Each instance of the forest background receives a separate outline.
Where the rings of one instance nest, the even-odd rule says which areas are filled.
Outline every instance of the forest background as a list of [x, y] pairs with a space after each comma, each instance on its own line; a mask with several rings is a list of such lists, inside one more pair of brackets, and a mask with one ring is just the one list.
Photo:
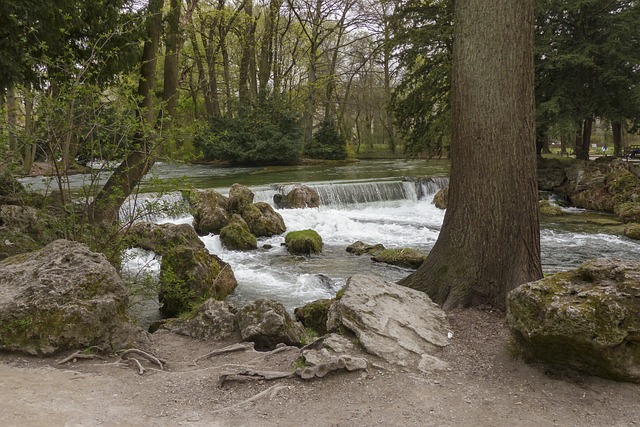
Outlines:
[[[28, 173], [34, 161], [51, 161], [60, 175], [90, 161], [126, 161], [129, 169], [142, 164], [137, 173], [146, 171], [155, 158], [230, 162], [236, 164], [294, 163], [303, 157], [325, 159], [447, 156], [452, 124], [449, 99], [453, 34], [453, 1], [291, 0], [164, 0], [58, 1], [6, 0], [0, 8], [0, 151], [3, 167]], [[640, 5], [635, 1], [584, 0], [541, 0], [536, 3], [536, 121], [538, 153], [555, 151], [587, 159], [591, 149], [622, 157], [627, 146], [637, 144], [640, 125]]]

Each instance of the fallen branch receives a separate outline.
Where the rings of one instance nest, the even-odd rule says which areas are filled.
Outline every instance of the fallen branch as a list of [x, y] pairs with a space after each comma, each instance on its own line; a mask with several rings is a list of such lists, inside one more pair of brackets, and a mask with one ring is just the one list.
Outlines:
[[156, 364], [160, 367], [160, 370], [164, 370], [164, 364], [166, 364], [166, 361], [159, 358], [151, 354], [146, 352], [139, 349], [132, 348], [124, 350], [120, 353], [120, 358], [124, 360], [127, 359], [129, 354], [135, 354], [143, 357], [149, 361]]

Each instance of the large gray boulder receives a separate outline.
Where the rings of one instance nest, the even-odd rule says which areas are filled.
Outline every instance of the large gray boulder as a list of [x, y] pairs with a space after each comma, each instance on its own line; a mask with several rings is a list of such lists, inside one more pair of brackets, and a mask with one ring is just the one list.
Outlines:
[[51, 219], [33, 207], [16, 205], [0, 205], [0, 260], [9, 256], [34, 251], [41, 248], [55, 239], [55, 228], [50, 226]]
[[319, 206], [320, 200], [319, 195], [317, 191], [305, 185], [295, 185], [293, 189], [292, 189], [285, 195], [278, 194], [274, 196], [274, 203], [280, 208], [288, 209], [307, 208], [314, 208]]
[[132, 225], [127, 232], [127, 242], [130, 246], [137, 247], [154, 252], [160, 255], [164, 255], [177, 246], [186, 246], [195, 249], [201, 249], [205, 247], [192, 226], [188, 224], [157, 224], [149, 222], [139, 222]]
[[212, 298], [222, 300], [235, 290], [237, 282], [230, 266], [215, 255], [211, 254], [204, 248], [199, 249], [183, 246], [178, 246], [164, 255], [161, 262], [159, 300], [162, 305], [161, 310], [166, 316], [174, 316], [191, 310], [203, 301]]
[[507, 319], [516, 347], [527, 361], [535, 361], [561, 367], [566, 367], [604, 377], [625, 381], [640, 382], [640, 261], [599, 259], [586, 262], [578, 269], [553, 275], [534, 282], [522, 285], [509, 293]]
[[442, 368], [447, 365], [435, 356], [449, 341], [450, 327], [444, 311], [429, 299], [425, 293], [397, 285], [372, 276], [355, 275], [348, 279], [341, 298], [329, 309], [327, 330], [337, 330], [341, 325], [354, 332], [365, 350], [393, 364], [416, 368], [424, 372]]
[[179, 334], [202, 340], [213, 340], [217, 341], [226, 340], [240, 340], [240, 332], [236, 324], [235, 317], [237, 309], [230, 303], [216, 300], [212, 298], [207, 300], [200, 306], [187, 315], [179, 318], [170, 319], [162, 325], [162, 328], [170, 331]]
[[278, 344], [282, 343], [289, 345], [300, 346], [306, 339], [306, 333], [302, 325], [291, 318], [289, 314], [281, 303], [270, 299], [260, 298], [251, 303], [246, 305], [240, 309], [236, 317], [240, 330], [243, 341], [253, 341], [258, 349], [274, 349]]
[[0, 262], [0, 350], [22, 351], [31, 354], [47, 354], [70, 349], [82, 349], [92, 346], [108, 349], [121, 349], [130, 342], [135, 331], [127, 315], [128, 297], [124, 284], [113, 266], [109, 263], [104, 255], [92, 252], [84, 244], [58, 239], [36, 252], [17, 255]]
[[220, 239], [222, 243], [227, 249], [232, 250], [246, 251], [250, 250], [257, 249], [257, 241], [256, 236], [252, 234], [245, 220], [238, 214], [234, 214], [232, 217], [230, 222], [220, 232]]

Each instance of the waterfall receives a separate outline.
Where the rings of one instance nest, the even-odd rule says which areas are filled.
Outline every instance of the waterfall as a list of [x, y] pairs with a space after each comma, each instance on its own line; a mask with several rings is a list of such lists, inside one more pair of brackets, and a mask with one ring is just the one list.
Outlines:
[[[313, 183], [304, 184], [318, 192], [321, 206], [342, 206], [367, 203], [406, 200], [415, 202], [433, 194], [448, 184], [448, 178], [414, 177], [405, 177], [400, 180], [350, 181], [341, 181]], [[255, 194], [255, 201], [265, 201], [273, 204], [273, 194], [286, 194], [294, 188], [294, 184], [274, 184], [269, 188], [263, 187], [252, 189]]]

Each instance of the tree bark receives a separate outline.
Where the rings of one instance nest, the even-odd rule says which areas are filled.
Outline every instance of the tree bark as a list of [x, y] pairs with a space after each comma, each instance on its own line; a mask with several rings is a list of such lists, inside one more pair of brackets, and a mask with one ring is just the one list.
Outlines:
[[166, 16], [167, 24], [167, 31], [165, 37], [165, 52], [163, 82], [163, 99], [164, 105], [159, 111], [159, 115], [158, 119], [164, 130], [171, 128], [171, 120], [175, 116], [178, 100], [179, 68], [179, 52], [181, 45], [181, 34], [180, 27], [182, 0], [170, 0], [170, 9]]
[[138, 114], [140, 128], [134, 137], [136, 147], [130, 151], [125, 159], [114, 172], [96, 196], [87, 211], [89, 220], [94, 223], [112, 223], [118, 220], [120, 207], [133, 191], [151, 167], [154, 161], [152, 153], [153, 149], [152, 138], [145, 132], [145, 128], [150, 128], [153, 123], [153, 90], [160, 37], [162, 30], [162, 8], [165, 0], [149, 0], [147, 25], [147, 39], [144, 44], [141, 68], [141, 76], [138, 88], [139, 103]]
[[619, 158], [623, 156], [622, 137], [622, 122], [613, 122], [612, 125], [613, 142], [614, 150], [614, 157]]
[[15, 90], [13, 86], [9, 86], [7, 90], [7, 124], [9, 147], [10, 155], [13, 159], [17, 158], [16, 153], [18, 152], [17, 131], [17, 112], [18, 110], [15, 95]]
[[452, 95], [453, 132], [451, 147], [451, 170], [448, 206], [439, 238], [425, 263], [414, 273], [399, 283], [427, 292], [431, 298], [445, 309], [485, 304], [504, 309], [508, 292], [519, 285], [542, 277], [537, 199], [534, 110], [533, 38], [534, 0], [457, 0], [455, 6], [455, 41], [453, 64]]

